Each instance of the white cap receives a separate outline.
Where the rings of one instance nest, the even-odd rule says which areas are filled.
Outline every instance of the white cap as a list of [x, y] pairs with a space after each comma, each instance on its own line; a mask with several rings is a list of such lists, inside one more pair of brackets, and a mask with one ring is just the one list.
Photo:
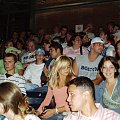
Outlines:
[[100, 43], [104, 44], [104, 40], [103, 39], [99, 37], [96, 37], [92, 39], [91, 44], [99, 42]]

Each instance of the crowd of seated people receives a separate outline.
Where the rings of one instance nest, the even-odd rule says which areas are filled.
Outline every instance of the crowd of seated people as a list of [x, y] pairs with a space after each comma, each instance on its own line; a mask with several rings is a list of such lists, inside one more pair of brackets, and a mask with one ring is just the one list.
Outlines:
[[[67, 92], [68, 88], [67, 83], [73, 79], [82, 76], [89, 78], [93, 82], [95, 89], [95, 98], [96, 102], [100, 103], [103, 107], [114, 111], [120, 114], [120, 89], [119, 84], [120, 78], [119, 73], [120, 59], [120, 29], [118, 24], [109, 23], [106, 28], [101, 26], [96, 34], [93, 30], [93, 25], [88, 23], [82, 32], [76, 33], [75, 30], [71, 30], [68, 26], [54, 26], [52, 33], [46, 32], [44, 28], [40, 28], [37, 33], [27, 32], [23, 31], [19, 32], [14, 31], [10, 37], [6, 40], [0, 43], [1, 48], [0, 63], [0, 85], [5, 82], [11, 82], [15, 84], [19, 87], [21, 91], [23, 96], [28, 96], [29, 104], [36, 109], [39, 115], [40, 119], [51, 120], [62, 120], [69, 112], [73, 112], [71, 104], [69, 106], [69, 100], [67, 101], [68, 94]], [[34, 104], [38, 104], [35, 107]]]

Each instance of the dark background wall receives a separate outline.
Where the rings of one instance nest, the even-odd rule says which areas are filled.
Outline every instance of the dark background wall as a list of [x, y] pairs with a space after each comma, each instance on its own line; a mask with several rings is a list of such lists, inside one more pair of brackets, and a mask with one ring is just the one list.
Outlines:
[[120, 22], [120, 1], [118, 0], [18, 0], [20, 1], [14, 0], [1, 0], [0, 3], [0, 36], [2, 36], [6, 39], [10, 33], [14, 31], [28, 31], [29, 29], [33, 31], [33, 32], [37, 32], [40, 27], [45, 28], [47, 32], [51, 32], [52, 27], [55, 25], [66, 25], [71, 29], [73, 29], [76, 24], [83, 24], [84, 26], [88, 23], [93, 23], [95, 32], [97, 32], [99, 26], [104, 25], [102, 26], [106, 26], [106, 23], [113, 21], [119, 24]]
[[0, 15], [0, 36], [4, 36], [3, 37], [5, 40], [9, 35], [10, 37], [10, 34], [14, 31], [20, 32], [21, 31], [25, 31], [29, 30], [30, 22], [29, 23], [30, 19], [30, 16], [28, 12], [28, 14], [26, 13], [14, 13], [10, 14], [4, 14]]
[[38, 11], [35, 15], [35, 24], [36, 28], [35, 29], [36, 31], [41, 27], [45, 28], [48, 31], [50, 31], [53, 25], [57, 24], [60, 25], [66, 25], [70, 27], [68, 28], [75, 28], [73, 27], [77, 24], [83, 24], [84, 26], [88, 23], [92, 23], [94, 26], [94, 30], [97, 30], [100, 25], [101, 27], [101, 25], [105, 27], [108, 22], [113, 21], [117, 23], [120, 23], [120, 6], [119, 2], [112, 2], [108, 3], [94, 4], [82, 5], [76, 6], [72, 6], [68, 8], [56, 9], [51, 9], [47, 11], [48, 10], [39, 13]]

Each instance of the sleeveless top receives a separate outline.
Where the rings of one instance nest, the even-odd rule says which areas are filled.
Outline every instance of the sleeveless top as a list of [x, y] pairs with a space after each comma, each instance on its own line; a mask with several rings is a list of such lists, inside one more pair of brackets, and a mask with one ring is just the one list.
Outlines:
[[85, 76], [91, 79], [92, 80], [96, 79], [96, 78], [98, 71], [98, 65], [100, 61], [102, 58], [102, 57], [103, 56], [99, 55], [96, 60], [92, 62], [90, 60], [89, 62], [88, 54], [84, 54], [86, 55], [80, 55], [76, 57], [76, 61], [79, 69], [79, 73], [78, 76]]

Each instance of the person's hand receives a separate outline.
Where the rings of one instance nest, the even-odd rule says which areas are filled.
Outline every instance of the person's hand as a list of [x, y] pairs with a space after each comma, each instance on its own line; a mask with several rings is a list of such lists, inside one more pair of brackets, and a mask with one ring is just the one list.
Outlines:
[[38, 113], [41, 114], [43, 113], [43, 107], [39, 107], [37, 110]]
[[40, 117], [43, 118], [47, 118], [52, 117], [55, 113], [55, 109], [47, 109], [43, 111]]
[[39, 115], [41, 115], [39, 111], [35, 110], [35, 115], [39, 117], [41, 116]]

